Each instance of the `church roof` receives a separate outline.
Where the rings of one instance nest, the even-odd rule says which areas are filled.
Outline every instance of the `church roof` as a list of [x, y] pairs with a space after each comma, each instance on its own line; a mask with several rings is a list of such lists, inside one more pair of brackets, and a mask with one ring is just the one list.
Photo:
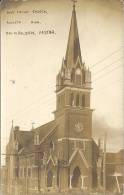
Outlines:
[[65, 61], [68, 68], [70, 68], [76, 64], [78, 58], [78, 56], [82, 64], [82, 60], [81, 53], [80, 44], [78, 32], [78, 29], [76, 16], [75, 5], [73, 7], [71, 22], [70, 30], [69, 34], [67, 47]]
[[110, 153], [109, 151], [106, 155], [106, 163], [110, 164], [108, 163], [115, 164], [124, 164], [124, 150], [120, 150], [120, 151], [116, 153], [112, 152]]
[[16, 136], [16, 140], [17, 139], [19, 144], [23, 147], [28, 143], [26, 142], [28, 142], [32, 139], [33, 135], [34, 134], [30, 131], [24, 131], [18, 130], [20, 131], [15, 132]]
[[107, 175], [112, 176], [123, 176], [122, 171], [123, 173], [124, 161], [124, 150], [122, 150], [116, 153], [112, 152], [106, 153], [106, 163]]
[[17, 139], [19, 143], [20, 145], [21, 143], [21, 148], [23, 148], [22, 152], [24, 153], [22, 154], [28, 154], [36, 152], [38, 152], [38, 148], [36, 146], [35, 148], [34, 141], [34, 135], [37, 134], [39, 135], [39, 138], [40, 142], [47, 136], [49, 132], [55, 128], [55, 121], [51, 121], [41, 126], [36, 128], [31, 131], [18, 131], [17, 135]]
[[55, 126], [55, 121], [53, 121], [55, 120], [51, 121], [35, 129], [33, 129], [34, 134], [35, 133], [38, 133], [40, 137], [40, 140], [46, 136]]
[[[30, 154], [36, 152], [38, 152], [38, 147], [35, 147], [34, 142], [34, 135], [36, 134], [40, 135], [39, 136], [40, 145], [47, 137], [51, 136], [51, 135], [57, 128], [55, 121], [53, 121], [55, 120], [51, 121], [41, 126], [29, 131], [19, 130], [21, 129], [15, 130], [13, 127], [14, 138], [18, 143], [19, 151], [17, 152], [20, 152], [22, 154]], [[13, 148], [13, 142], [12, 138], [13, 140], [12, 134], [11, 137], [8, 143], [6, 149], [8, 154], [9, 153], [10, 153]]]

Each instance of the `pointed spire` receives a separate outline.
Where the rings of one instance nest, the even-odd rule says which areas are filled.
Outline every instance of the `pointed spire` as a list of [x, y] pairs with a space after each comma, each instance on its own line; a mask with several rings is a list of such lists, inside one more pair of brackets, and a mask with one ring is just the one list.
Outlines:
[[35, 122], [30, 123], [32, 124], [32, 131], [34, 128]]
[[13, 119], [12, 121], [11, 129], [12, 131], [14, 127], [13, 123]]
[[12, 121], [12, 129], [13, 127], [13, 119]]
[[73, 8], [71, 22], [70, 30], [69, 35], [67, 47], [65, 60], [66, 62], [66, 66], [67, 64], [68, 68], [70, 68], [74, 65], [75, 65], [76, 62], [78, 57], [80, 58], [81, 64], [82, 62], [81, 52], [80, 45], [78, 31], [77, 23], [76, 14], [75, 5], [75, 1], [73, 1]]

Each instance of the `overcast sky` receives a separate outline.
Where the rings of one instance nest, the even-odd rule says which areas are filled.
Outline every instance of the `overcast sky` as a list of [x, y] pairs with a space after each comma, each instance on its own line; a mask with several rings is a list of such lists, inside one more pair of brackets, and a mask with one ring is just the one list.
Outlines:
[[[19, 125], [23, 131], [31, 129], [31, 123], [35, 121], [35, 127], [45, 123], [54, 118], [52, 113], [55, 109], [55, 84], [56, 76], [61, 67], [62, 59], [65, 55], [69, 30], [72, 11], [72, 3], [68, 0], [29, 0], [22, 3], [17, 2], [8, 4], [2, 11], [2, 145], [3, 151], [8, 140], [11, 126], [11, 121], [14, 120], [14, 125]], [[86, 66], [90, 67], [92, 74], [92, 87], [91, 106], [94, 110], [93, 117], [93, 130], [95, 137], [103, 136], [104, 129], [108, 131], [108, 150], [115, 151], [123, 147], [122, 131], [123, 129], [123, 49], [123, 19], [122, 6], [119, 0], [79, 0], [76, 6], [79, 34], [83, 61], [85, 61]], [[6, 35], [6, 32], [19, 31], [35, 31], [36, 35], [25, 36], [21, 35]], [[57, 34], [51, 35], [38, 35], [39, 30], [48, 30], [53, 28]], [[7, 10], [16, 12], [18, 10], [29, 11], [29, 14], [6, 14]], [[46, 10], [48, 14], [33, 14], [31, 10]], [[6, 21], [17, 21], [22, 20], [22, 24], [7, 24]], [[36, 21], [40, 21], [40, 24], [31, 24], [31, 20]], [[15, 83], [14, 83], [10, 80], [15, 80]]]

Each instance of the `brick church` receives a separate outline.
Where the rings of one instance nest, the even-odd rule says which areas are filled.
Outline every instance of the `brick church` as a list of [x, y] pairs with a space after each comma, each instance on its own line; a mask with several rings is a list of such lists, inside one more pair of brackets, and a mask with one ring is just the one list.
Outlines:
[[[52, 191], [66, 191], [70, 190], [87, 191], [91, 191], [98, 188], [102, 188], [103, 182], [102, 176], [103, 156], [101, 155], [99, 145], [96, 144], [92, 137], [92, 114], [93, 110], [90, 106], [91, 84], [91, 72], [82, 61], [76, 14], [75, 5], [73, 5], [72, 15], [66, 53], [65, 57], [62, 61], [62, 66], [56, 78], [56, 109], [54, 112], [54, 120], [37, 128], [27, 131], [21, 130], [18, 126], [14, 127], [12, 126], [9, 142], [6, 149], [7, 188], [8, 192], [18, 191], [19, 195], [23, 194], [30, 195], [37, 191], [37, 192]], [[118, 177], [118, 183], [113, 178], [114, 184], [109, 180], [112, 191], [116, 185], [116, 191], [121, 190], [122, 176]], [[121, 156], [118, 161], [120, 173], [121, 175], [121, 167], [120, 162], [122, 163]], [[116, 172], [116, 166], [114, 165], [111, 175]], [[113, 160], [117, 154], [115, 152], [114, 158], [110, 159], [111, 155], [107, 154], [109, 157], [107, 159]], [[107, 173], [109, 174], [109, 168]]]

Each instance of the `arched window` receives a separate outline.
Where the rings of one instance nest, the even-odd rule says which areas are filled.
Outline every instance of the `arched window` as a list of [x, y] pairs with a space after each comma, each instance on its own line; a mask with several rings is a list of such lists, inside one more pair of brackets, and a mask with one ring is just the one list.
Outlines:
[[64, 83], [64, 79], [65, 78], [61, 77], [60, 87], [62, 88]]
[[52, 187], [53, 181], [53, 174], [51, 170], [49, 172], [48, 170], [47, 177], [47, 187]]
[[71, 75], [71, 82], [74, 82], [75, 78], [75, 72], [73, 68]]
[[58, 108], [60, 108], [61, 103], [60, 96], [58, 96]]
[[79, 106], [79, 94], [77, 94], [76, 97], [76, 106]]
[[39, 145], [40, 142], [39, 138], [39, 134], [35, 134], [34, 137], [34, 145]]
[[82, 98], [82, 107], [85, 107], [85, 95], [83, 93]]
[[63, 94], [62, 97], [62, 106], [65, 106], [65, 94]]
[[48, 157], [47, 158], [47, 153], [45, 151], [43, 154], [43, 165], [46, 165]]
[[64, 71], [62, 71], [61, 74], [62, 77], [64, 77]]
[[49, 146], [51, 150], [54, 150], [54, 145], [53, 141], [51, 141]]
[[79, 168], [80, 167], [76, 167], [73, 172], [73, 175], [71, 183], [72, 181], [72, 187], [75, 188], [81, 188], [82, 183], [81, 185], [82, 181], [81, 183], [81, 172]]
[[77, 85], [81, 85], [81, 71], [80, 68], [76, 69], [75, 80], [75, 81]]
[[75, 94], [71, 93], [70, 100], [70, 105], [73, 106], [74, 106], [74, 95]]

